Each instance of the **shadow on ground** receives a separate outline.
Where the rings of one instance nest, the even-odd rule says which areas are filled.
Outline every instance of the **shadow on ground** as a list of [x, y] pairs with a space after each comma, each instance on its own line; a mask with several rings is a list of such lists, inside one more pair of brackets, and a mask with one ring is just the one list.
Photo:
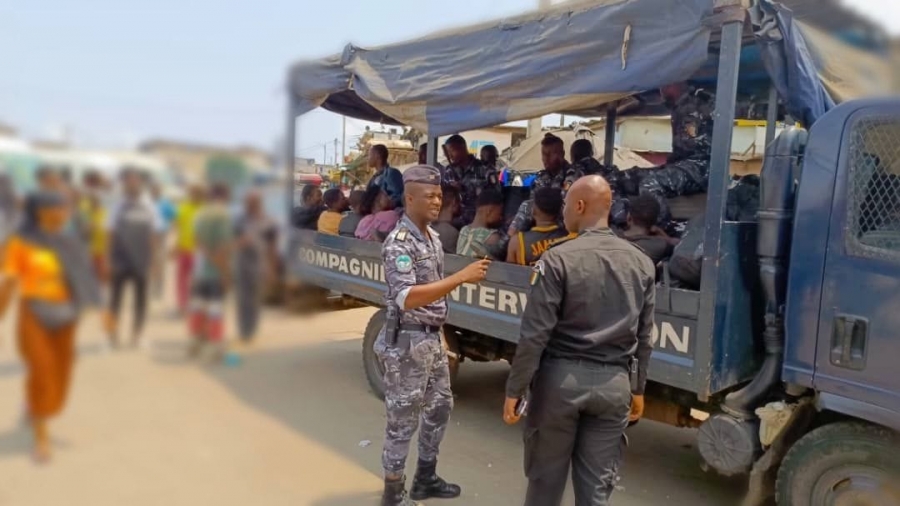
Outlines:
[[[384, 427], [384, 406], [370, 391], [363, 372], [361, 356], [361, 339], [345, 338], [311, 345], [250, 352], [239, 367], [200, 366], [247, 404], [340, 454], [380, 478], [380, 451]], [[521, 464], [521, 438], [519, 429], [504, 426], [500, 415], [508, 366], [504, 363], [464, 363], [454, 389], [456, 403], [447, 440], [442, 448], [447, 459], [465, 459], [461, 466], [458, 461], [455, 479], [463, 483], [485, 482], [485, 474], [495, 477], [489, 485], [502, 487], [511, 480], [524, 488]], [[737, 483], [702, 471], [694, 442], [694, 432], [646, 422], [630, 430], [631, 445], [619, 490], [648, 504], [681, 504], [735, 504]], [[155, 345], [155, 358], [165, 365], [199, 367], [186, 359], [184, 343], [166, 342]], [[375, 503], [375, 495], [336, 498], [318, 502], [316, 506], [346, 506]], [[453, 442], [464, 434], [489, 444], [467, 444], [464, 450]], [[361, 441], [371, 441], [370, 445], [363, 447]], [[660, 490], [667, 491], [661, 498]]]

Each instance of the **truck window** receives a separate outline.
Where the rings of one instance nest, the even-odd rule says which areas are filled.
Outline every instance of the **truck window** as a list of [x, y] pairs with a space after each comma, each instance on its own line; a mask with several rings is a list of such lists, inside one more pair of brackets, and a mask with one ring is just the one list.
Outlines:
[[854, 255], [880, 259], [900, 261], [900, 119], [888, 116], [862, 118], [851, 126], [848, 180], [848, 252]]

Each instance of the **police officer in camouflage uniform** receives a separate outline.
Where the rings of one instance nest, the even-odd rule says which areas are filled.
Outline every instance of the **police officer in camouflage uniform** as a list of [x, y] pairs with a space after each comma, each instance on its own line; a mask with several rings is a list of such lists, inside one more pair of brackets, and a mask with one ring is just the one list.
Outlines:
[[661, 220], [668, 221], [671, 217], [666, 199], [706, 192], [708, 187], [712, 135], [714, 122], [712, 116], [715, 105], [715, 95], [706, 91], [690, 86], [686, 83], [678, 83], [661, 88], [661, 93], [671, 111], [673, 150], [665, 166], [637, 171], [640, 179], [639, 188], [640, 194], [651, 194], [659, 201], [662, 209]]
[[[461, 487], [446, 482], [436, 474], [438, 452], [453, 406], [447, 355], [440, 338], [440, 329], [447, 317], [447, 294], [463, 283], [477, 283], [484, 279], [490, 262], [483, 259], [444, 279], [444, 255], [438, 234], [428, 225], [438, 219], [442, 202], [441, 174], [437, 168], [421, 165], [407, 169], [403, 175], [404, 187], [405, 213], [383, 244], [382, 253], [385, 268], [387, 320], [375, 344], [375, 350], [384, 367], [385, 397], [387, 424], [382, 460], [385, 476], [385, 487], [381, 506], [410, 506], [416, 504], [410, 499], [453, 498], [460, 496]], [[419, 431], [419, 460], [411, 492], [407, 496], [404, 473], [411, 440], [418, 427]]]
[[[564, 141], [551, 133], [547, 133], [541, 143], [542, 162], [545, 170], [540, 171], [532, 186], [532, 194], [538, 189], [547, 187], [559, 189], [564, 192], [566, 177], [571, 168], [565, 158]], [[518, 232], [529, 229], [532, 224], [532, 215], [533, 199], [530, 198], [521, 204], [508, 230], [509, 237], [515, 236]]]
[[634, 245], [616, 236], [608, 226], [611, 192], [608, 183], [597, 175], [582, 177], [567, 192], [563, 214], [566, 228], [579, 234], [576, 238], [554, 244], [533, 267], [528, 305], [521, 321], [521, 334], [507, 383], [503, 416], [505, 423], [514, 424], [521, 418], [516, 406], [531, 388], [525, 432], [525, 473], [529, 481], [525, 506], [560, 506], [571, 466], [576, 506], [607, 506], [616, 484], [626, 442], [624, 431], [629, 421], [637, 421], [643, 414], [643, 395], [652, 348], [651, 338], [655, 297], [655, 269], [649, 258]]
[[452, 135], [445, 143], [450, 164], [443, 170], [443, 184], [455, 188], [460, 193], [461, 215], [453, 222], [458, 229], [471, 223], [476, 213], [476, 201], [482, 191], [491, 188], [501, 193], [502, 189], [499, 179], [499, 175], [496, 169], [488, 167], [468, 151], [468, 145], [465, 139], [459, 135]]

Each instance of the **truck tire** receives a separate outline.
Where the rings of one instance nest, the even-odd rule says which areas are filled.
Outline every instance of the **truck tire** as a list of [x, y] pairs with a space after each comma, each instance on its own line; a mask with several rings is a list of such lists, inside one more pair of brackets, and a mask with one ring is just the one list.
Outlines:
[[374, 394], [380, 399], [384, 399], [385, 390], [384, 379], [384, 368], [374, 349], [374, 346], [380, 332], [384, 325], [385, 319], [386, 309], [381, 308], [371, 318], [368, 323], [364, 334], [362, 355], [365, 374], [369, 384]]
[[[385, 390], [384, 379], [384, 368], [374, 349], [375, 343], [381, 330], [384, 325], [386, 310], [381, 308], [370, 319], [365, 330], [363, 342], [363, 365], [367, 380], [374, 394], [380, 399], [384, 399]], [[448, 357], [451, 386], [456, 380], [462, 358], [456, 337], [450, 333], [442, 333], [444, 334], [443, 344], [449, 355]]]
[[776, 486], [777, 505], [782, 506], [820, 506], [828, 504], [895, 504], [897, 490], [888, 489], [896, 483], [896, 474], [900, 469], [893, 445], [896, 436], [889, 430], [872, 425], [854, 422], [841, 422], [820, 427], [801, 438], [789, 451], [779, 469]]

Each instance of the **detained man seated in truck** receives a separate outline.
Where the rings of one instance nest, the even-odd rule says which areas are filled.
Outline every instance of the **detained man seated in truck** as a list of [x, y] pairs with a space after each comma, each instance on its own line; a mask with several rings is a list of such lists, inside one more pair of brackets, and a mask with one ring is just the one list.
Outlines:
[[305, 230], [317, 230], [318, 222], [320, 215], [325, 209], [323, 202], [323, 195], [321, 189], [315, 185], [305, 185], [301, 191], [301, 205], [295, 208], [292, 214], [291, 222], [294, 227]]
[[460, 232], [457, 245], [456, 254], [463, 256], [501, 260], [506, 259], [506, 240], [499, 228], [503, 222], [503, 202], [502, 195], [494, 190], [486, 190], [479, 195], [477, 203], [477, 211], [472, 224], [464, 227]]
[[402, 210], [396, 209], [392, 200], [384, 190], [377, 186], [371, 186], [366, 190], [360, 210], [363, 216], [355, 232], [356, 238], [368, 241], [383, 242], [399, 220]]
[[368, 166], [375, 169], [375, 173], [368, 183], [367, 188], [374, 186], [379, 187], [387, 193], [393, 203], [394, 208], [401, 208], [403, 205], [403, 188], [402, 173], [396, 168], [389, 166], [389, 152], [386, 146], [379, 144], [371, 147], [368, 154]]
[[341, 219], [339, 226], [339, 235], [343, 237], [355, 237], [355, 232], [359, 224], [363, 217], [361, 213], [361, 206], [365, 192], [361, 190], [352, 190], [348, 201], [350, 209]]
[[557, 241], [566, 237], [573, 237], [578, 234], [569, 234], [565, 228], [559, 224], [561, 217], [563, 202], [562, 194], [558, 190], [544, 187], [534, 192], [532, 215], [535, 224], [528, 232], [519, 232], [510, 239], [506, 261], [521, 265], [535, 265], [545, 251]]
[[660, 211], [660, 206], [657, 200], [651, 195], [643, 195], [629, 199], [629, 210], [627, 220], [627, 228], [620, 234], [623, 238], [636, 245], [652, 260], [655, 266], [671, 256], [678, 239], [671, 239], [656, 225], [659, 219]]
[[458, 242], [459, 235], [459, 231], [452, 223], [459, 214], [460, 208], [458, 191], [451, 187], [443, 187], [442, 206], [437, 222], [432, 223], [432, 228], [438, 233], [442, 247], [445, 253], [455, 254]]
[[342, 191], [338, 188], [331, 188], [324, 193], [323, 198], [326, 210], [321, 213], [317, 227], [319, 232], [330, 235], [338, 235], [340, 223], [344, 213], [348, 207], [348, 202]]
[[499, 152], [496, 146], [492, 145], [486, 145], [481, 148], [479, 157], [481, 161], [486, 167], [499, 173], [500, 172], [499, 159]]
[[[540, 171], [532, 185], [532, 193], [543, 187], [557, 189], [564, 197], [566, 176], [571, 167], [565, 158], [565, 149], [563, 140], [551, 133], [547, 133], [541, 143], [541, 153], [544, 170]], [[528, 230], [532, 225], [532, 212], [533, 200], [529, 199], [522, 203], [508, 230], [508, 236], [513, 237], [520, 231]]]

